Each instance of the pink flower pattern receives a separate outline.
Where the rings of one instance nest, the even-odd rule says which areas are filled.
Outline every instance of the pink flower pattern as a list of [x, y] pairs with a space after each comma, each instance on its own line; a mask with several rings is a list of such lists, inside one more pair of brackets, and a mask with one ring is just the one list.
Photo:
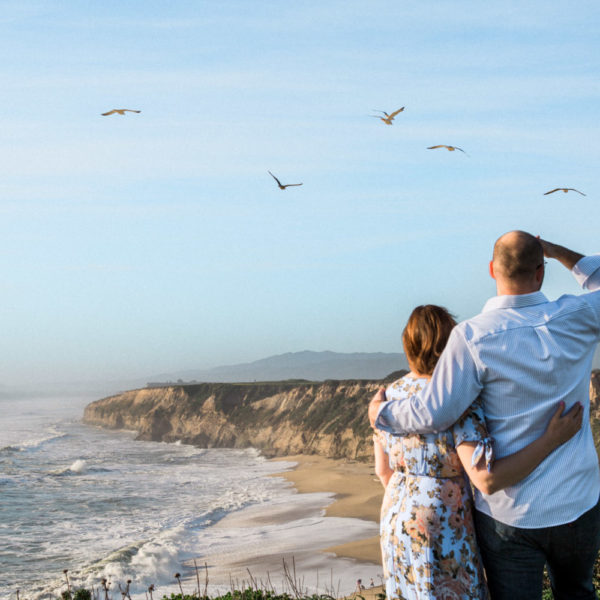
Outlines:
[[[463, 441], [483, 442], [489, 453], [490, 443], [480, 402], [476, 401], [473, 405], [450, 430], [438, 434], [397, 436], [380, 431], [375, 435], [387, 454], [394, 473], [387, 487], [382, 505], [380, 533], [387, 600], [489, 600], [473, 526], [471, 489], [455, 449]], [[387, 398], [408, 398], [427, 384], [427, 379], [406, 377], [392, 384], [386, 392]]]

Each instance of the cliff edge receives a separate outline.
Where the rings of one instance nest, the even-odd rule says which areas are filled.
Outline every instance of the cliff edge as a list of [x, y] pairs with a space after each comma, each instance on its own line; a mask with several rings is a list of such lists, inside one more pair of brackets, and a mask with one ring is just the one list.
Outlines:
[[[312, 382], [300, 380], [248, 383], [206, 383], [141, 389], [129, 391], [93, 402], [85, 408], [84, 423], [110, 428], [137, 430], [139, 439], [172, 442], [178, 441], [202, 447], [257, 448], [268, 457], [298, 454], [316, 454], [330, 458], [345, 458], [363, 461], [372, 460], [372, 435], [366, 412], [368, 401], [382, 383], [396, 379], [403, 372], [395, 372], [383, 381], [355, 380]], [[600, 370], [592, 373], [590, 384], [591, 411], [590, 416], [597, 445], [600, 435]]]
[[[202, 447], [256, 448], [269, 457], [296, 454], [318, 454], [325, 457], [372, 460], [372, 435], [366, 413], [367, 404], [382, 382], [366, 380], [354, 380], [315, 382], [292, 380], [293, 381], [245, 383], [206, 383], [141, 389], [126, 392], [96, 401], [87, 406], [84, 413], [84, 423], [111, 428], [137, 430], [138, 439], [173, 442], [177, 440]], [[403, 373], [395, 373], [392, 377], [396, 378]]]

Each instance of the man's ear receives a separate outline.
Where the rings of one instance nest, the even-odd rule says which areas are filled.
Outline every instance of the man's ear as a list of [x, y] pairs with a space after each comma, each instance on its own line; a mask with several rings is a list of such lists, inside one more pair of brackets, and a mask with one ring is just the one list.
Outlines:
[[540, 268], [536, 269], [535, 275], [536, 283], [540, 285], [540, 289], [543, 282], [544, 277], [545, 273], [545, 264]]
[[496, 279], [494, 272], [493, 261], [494, 260], [490, 260], [489, 265], [489, 273], [491, 277], [491, 278]]

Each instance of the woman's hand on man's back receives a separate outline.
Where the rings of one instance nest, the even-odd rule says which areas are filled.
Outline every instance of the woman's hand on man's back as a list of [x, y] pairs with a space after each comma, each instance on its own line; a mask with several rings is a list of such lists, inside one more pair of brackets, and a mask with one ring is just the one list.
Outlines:
[[553, 449], [563, 444], [574, 436], [581, 428], [583, 416], [583, 406], [578, 402], [574, 405], [567, 412], [563, 414], [565, 403], [561, 401], [550, 421], [543, 436]]

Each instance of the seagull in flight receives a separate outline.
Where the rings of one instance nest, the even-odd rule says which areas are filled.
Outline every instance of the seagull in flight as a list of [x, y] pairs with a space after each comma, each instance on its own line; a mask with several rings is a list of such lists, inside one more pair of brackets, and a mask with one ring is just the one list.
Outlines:
[[284, 190], [288, 187], [295, 186], [299, 186], [303, 185], [302, 183], [292, 184], [282, 184], [278, 178], [273, 175], [269, 170], [268, 172], [275, 180], [279, 188], [279, 189]]
[[436, 145], [434, 146], [429, 147], [426, 149], [432, 149], [445, 148], [449, 151], [453, 151], [458, 150], [462, 152], [468, 156], [467, 154], [462, 148], [450, 145]]
[[587, 195], [574, 188], [557, 188], [552, 190], [545, 193], [544, 194], [544, 195], [548, 195], [558, 191], [563, 191], [565, 194], [569, 191], [573, 191], [578, 193], [583, 196]]
[[405, 107], [401, 107], [401, 108], [389, 114], [386, 112], [381, 110], [373, 109], [377, 112], [383, 113], [384, 117], [377, 115], [370, 115], [381, 120], [387, 125], [392, 125], [392, 121], [394, 120], [395, 116], [404, 111]]
[[124, 109], [114, 109], [107, 112], [101, 114], [101, 116], [109, 116], [113, 114], [117, 114], [124, 115], [126, 111], [127, 112], [140, 113], [142, 112], [140, 110]]

